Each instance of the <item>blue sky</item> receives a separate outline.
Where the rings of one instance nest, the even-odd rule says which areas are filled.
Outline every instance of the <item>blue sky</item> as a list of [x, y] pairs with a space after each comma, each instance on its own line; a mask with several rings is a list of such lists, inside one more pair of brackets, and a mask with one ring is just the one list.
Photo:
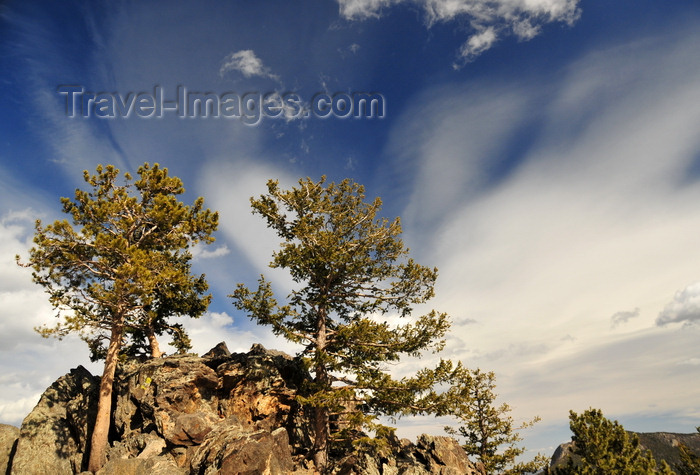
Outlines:
[[[188, 201], [200, 196], [222, 215], [216, 244], [197, 252], [196, 271], [207, 273], [214, 299], [207, 316], [187, 323], [196, 351], [203, 353], [223, 339], [232, 351], [247, 351], [253, 342], [293, 352], [293, 347], [252, 324], [226, 297], [238, 282], [251, 283], [264, 271], [282, 293], [292, 285], [286, 275], [266, 269], [277, 241], [259, 217], [251, 215], [247, 198], [262, 192], [269, 177], [290, 185], [302, 177], [352, 178], [366, 186], [369, 197], [382, 196], [387, 217], [402, 216], [405, 239], [417, 261], [441, 269], [433, 307], [450, 313], [455, 324], [444, 355], [497, 374], [498, 391], [518, 421], [540, 415], [543, 421], [525, 434], [527, 448], [550, 455], [555, 445], [568, 439], [568, 411], [598, 407], [631, 430], [691, 432], [699, 425], [700, 319], [700, 56], [700, 4], [694, 1], [460, 0], [354, 0], [291, 2], [50, 2], [9, 0], [0, 7], [0, 422], [18, 425], [53, 379], [82, 363], [98, 374], [101, 366], [89, 364], [83, 342], [42, 340], [31, 328], [54, 318], [45, 296], [13, 259], [30, 247], [34, 219], [60, 219], [59, 199], [82, 185], [82, 171], [107, 162], [132, 173], [143, 161], [159, 162], [185, 181]], [[235, 118], [180, 118], [169, 112], [160, 117], [67, 117], [63, 84], [124, 98], [160, 87], [168, 100], [175, 100], [178, 85], [199, 93], [296, 93], [306, 104], [318, 93], [379, 92], [385, 99], [384, 118], [265, 118], [253, 127]], [[445, 422], [428, 419], [400, 422], [402, 434], [440, 433]], [[395, 368], [399, 375], [433, 361], [430, 357]]]

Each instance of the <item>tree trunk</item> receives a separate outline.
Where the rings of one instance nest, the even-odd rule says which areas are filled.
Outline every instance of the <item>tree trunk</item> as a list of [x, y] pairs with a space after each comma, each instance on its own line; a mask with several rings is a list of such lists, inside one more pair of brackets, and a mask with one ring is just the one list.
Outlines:
[[[329, 411], [327, 407], [318, 406], [313, 409], [313, 424], [315, 437], [313, 446], [314, 462], [317, 470], [322, 474], [326, 473], [328, 462], [328, 453], [329, 449], [328, 445], [330, 437], [329, 416]], [[324, 311], [319, 311], [317, 325], [316, 340], [317, 362], [315, 368], [315, 380], [323, 390], [330, 389], [330, 381], [327, 369], [323, 361], [323, 354], [325, 353], [327, 333], [326, 328], [326, 320]]]
[[91, 439], [88, 467], [88, 470], [94, 473], [104, 465], [106, 460], [106, 451], [108, 444], [108, 438], [110, 426], [113, 385], [115, 372], [122, 340], [123, 325], [119, 324], [112, 327], [111, 335], [103, 372], [100, 384], [100, 391], [96, 419]]
[[148, 326], [146, 329], [147, 336], [149, 343], [151, 351], [151, 358], [160, 358], [164, 353], [160, 350], [158, 341], [152, 327]]
[[313, 449], [314, 453], [314, 463], [318, 472], [325, 475], [328, 464], [328, 457], [329, 425], [329, 412], [327, 408], [323, 407], [316, 407], [313, 414], [314, 420], [313, 419], [315, 436]]

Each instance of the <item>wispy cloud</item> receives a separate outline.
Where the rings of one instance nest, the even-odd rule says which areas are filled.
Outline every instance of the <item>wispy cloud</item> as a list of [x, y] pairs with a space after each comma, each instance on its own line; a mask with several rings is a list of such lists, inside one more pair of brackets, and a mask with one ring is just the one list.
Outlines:
[[523, 364], [512, 370], [498, 371], [500, 395], [516, 408], [518, 414], [539, 414], [547, 422], [563, 417], [569, 409], [580, 410], [590, 407], [600, 407], [606, 412], [627, 418], [639, 414], [671, 413], [697, 407], [696, 401], [700, 394], [698, 388], [687, 384], [697, 370], [697, 357], [690, 351], [698, 337], [698, 332], [660, 331], [654, 328], [640, 332], [636, 332], [623, 339], [604, 340], [577, 346], [577, 351], [562, 355], [546, 364]]
[[700, 366], [700, 358], [690, 358], [690, 359], [679, 362], [678, 364], [681, 365]]
[[[697, 131], [700, 126], [700, 70], [695, 47], [697, 32], [655, 37], [655, 43], [642, 42], [623, 44], [587, 55], [572, 63], [556, 80], [547, 78], [547, 96], [540, 96], [541, 78], [484, 85], [433, 87], [416, 98], [393, 129], [389, 153], [397, 158], [396, 167], [405, 170], [410, 194], [400, 198], [409, 204], [402, 212], [408, 241], [421, 254], [415, 258], [441, 269], [434, 306], [453, 315], [467, 315], [479, 321], [478, 329], [456, 322], [452, 330], [462, 346], [448, 350], [469, 364], [487, 367], [498, 373], [508, 402], [537, 414], [546, 406], [547, 416], [564, 415], [573, 407], [595, 405], [597, 400], [622, 412], [633, 406], [643, 411], [652, 400], [668, 396], [657, 381], [678, 389], [686, 382], [676, 362], [697, 358], [694, 346], [678, 342], [678, 333], [656, 327], [645, 315], [657, 315], [678, 286], [698, 279], [696, 235], [700, 183], [686, 172], [697, 155]], [[661, 315], [661, 323], [700, 319], [700, 284], [682, 291]], [[523, 147], [522, 129], [535, 118], [538, 123]], [[674, 403], [664, 403], [665, 408], [694, 404], [689, 396], [678, 397]], [[654, 396], [642, 397], [637, 387], [654, 387]], [[609, 331], [611, 323], [625, 324], [625, 333]], [[518, 373], [532, 369], [533, 374], [522, 380]], [[557, 395], [543, 403], [542, 392]], [[659, 351], [647, 357], [651, 342]], [[604, 397], [594, 393], [609, 388]]]
[[194, 260], [210, 259], [224, 256], [230, 254], [229, 248], [225, 245], [219, 246], [213, 249], [209, 249], [203, 245], [196, 245], [192, 250], [192, 255]]
[[611, 327], [615, 328], [622, 324], [626, 323], [630, 320], [639, 317], [641, 309], [637, 308], [632, 311], [621, 311], [614, 314], [611, 318]]
[[241, 73], [245, 78], [257, 77], [268, 78], [280, 82], [280, 77], [274, 74], [265, 66], [260, 58], [258, 58], [253, 50], [242, 50], [231, 53], [223, 59], [219, 72], [220, 77], [224, 77], [228, 72], [235, 71]]
[[349, 20], [361, 20], [381, 17], [392, 5], [403, 4], [417, 5], [424, 10], [426, 22], [429, 27], [437, 23], [467, 20], [474, 31], [467, 39], [459, 50], [455, 67], [459, 68], [489, 49], [499, 40], [508, 35], [513, 35], [524, 42], [540, 34], [542, 25], [553, 22], [560, 22], [572, 26], [580, 16], [579, 0], [538, 0], [526, 2], [515, 2], [508, 0], [338, 0], [341, 16]]
[[[479, 32], [471, 36], [462, 46], [459, 53], [460, 57], [467, 61], [471, 61], [494, 45], [498, 38], [497, 30], [493, 27], [486, 27]], [[459, 67], [459, 63], [455, 63], [455, 67]]]
[[55, 39], [61, 34], [50, 26], [50, 22], [45, 18], [34, 19], [37, 23], [19, 15], [13, 23], [21, 40], [18, 45], [16, 54], [33, 58], [42, 57], [47, 61], [31, 60], [23, 64], [22, 77], [28, 104], [32, 106], [35, 119], [30, 122], [34, 135], [47, 144], [52, 152], [50, 161], [71, 172], [87, 168], [99, 156], [104, 163], [111, 163], [122, 168], [125, 163], [123, 155], [110, 136], [103, 133], [108, 129], [86, 120], [80, 115], [71, 119], [67, 118], [67, 108], [66, 97], [57, 93], [57, 88], [61, 83], [54, 82], [57, 75], [61, 77], [74, 77], [75, 72], [70, 70], [70, 65], [60, 61], [64, 54], [65, 42]]
[[401, 3], [406, 0], [338, 0], [341, 15], [347, 19], [356, 19], [361, 20], [369, 18], [376, 18], [380, 16], [382, 12], [382, 10], [392, 5]]

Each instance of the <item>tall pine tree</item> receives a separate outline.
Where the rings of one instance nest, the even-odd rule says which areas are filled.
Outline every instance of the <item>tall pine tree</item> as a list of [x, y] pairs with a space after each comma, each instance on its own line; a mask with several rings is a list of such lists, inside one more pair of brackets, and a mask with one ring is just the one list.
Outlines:
[[170, 317], [186, 314], [196, 318], [205, 311], [210, 301], [204, 276], [191, 276], [189, 247], [198, 242], [210, 243], [218, 222], [218, 214], [203, 208], [203, 199], [199, 198], [189, 207], [176, 198], [185, 191], [179, 178], [169, 176], [167, 168], [146, 163], [138, 169], [139, 179], [134, 182], [129, 174], [124, 174], [124, 183], [119, 183], [119, 170], [111, 166], [97, 166], [97, 174], [83, 173], [90, 190], [76, 190], [74, 199], [62, 198], [63, 209], [73, 220], [60, 220], [46, 226], [37, 220], [33, 247], [27, 265], [33, 269], [33, 280], [47, 290], [51, 304], [58, 310], [59, 323], [55, 326], [36, 329], [45, 337], [54, 336], [59, 338], [75, 332], [88, 343], [93, 357], [104, 358], [105, 364], [101, 380], [97, 416], [91, 440], [88, 469], [95, 472], [104, 464], [109, 432], [113, 382], [118, 356], [127, 337], [133, 347], [148, 348], [153, 356], [161, 355], [156, 336], [170, 330], [174, 333], [176, 345], [187, 347], [188, 340], [181, 327], [169, 322]]
[[[365, 202], [364, 187], [349, 180], [328, 184], [324, 178], [317, 182], [305, 178], [290, 190], [281, 190], [277, 181], [269, 181], [267, 194], [251, 200], [253, 212], [262, 216], [283, 241], [279, 250], [274, 253], [270, 267], [287, 269], [297, 286], [282, 304], [278, 304], [269, 282], [262, 275], [254, 291], [240, 283], [232, 296], [237, 307], [248, 312], [255, 321], [272, 327], [273, 332], [303, 346], [301, 353], [313, 375], [313, 382], [301, 402], [311, 407], [314, 433], [313, 457], [317, 468], [323, 473], [328, 465], [329, 444], [336, 439], [351, 439], [358, 434], [357, 429], [370, 427], [382, 433], [382, 427], [375, 423], [376, 416], [382, 414], [392, 415], [429, 409], [434, 398], [431, 386], [452, 369], [450, 363], [442, 363], [436, 370], [424, 370], [412, 378], [395, 381], [386, 371], [386, 363], [397, 362], [402, 355], [418, 356], [427, 349], [440, 350], [444, 344], [443, 338], [449, 327], [448, 316], [434, 311], [418, 317], [412, 315], [413, 307], [432, 298], [437, 270], [419, 265], [408, 257], [408, 252], [400, 238], [401, 228], [398, 218], [391, 221], [377, 216], [382, 201]], [[331, 416], [342, 414], [342, 425], [331, 431]]]

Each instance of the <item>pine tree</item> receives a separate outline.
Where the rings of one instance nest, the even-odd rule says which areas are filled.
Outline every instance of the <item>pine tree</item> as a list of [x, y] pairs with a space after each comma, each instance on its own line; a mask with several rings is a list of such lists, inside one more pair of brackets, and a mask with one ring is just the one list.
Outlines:
[[639, 444], [639, 437], [635, 434], [629, 433], [616, 421], [611, 422], [603, 416], [602, 411], [592, 408], [579, 415], [570, 410], [570, 426], [572, 433], [573, 455], [581, 459], [577, 463], [571, 456], [566, 466], [552, 470], [555, 475], [607, 475], [611, 474], [628, 475], [650, 475], [659, 473], [669, 475], [673, 474], [667, 463], [663, 462], [661, 467], [657, 469], [655, 461], [650, 451], [643, 451]]
[[[271, 326], [274, 333], [303, 346], [301, 353], [313, 375], [313, 383], [306, 389], [307, 395], [299, 400], [311, 408], [314, 434], [312, 453], [317, 469], [323, 472], [328, 464], [329, 443], [342, 439], [357, 442], [361, 428], [374, 429], [378, 435], [387, 433], [387, 429], [375, 422], [378, 414], [396, 415], [431, 410], [438, 400], [432, 388], [437, 380], [445, 380], [454, 369], [450, 362], [443, 362], [436, 369], [422, 370], [413, 377], [395, 381], [385, 370], [387, 363], [397, 362], [402, 355], [418, 356], [427, 349], [440, 350], [444, 344], [443, 338], [449, 327], [447, 315], [433, 311], [419, 317], [412, 316], [413, 306], [425, 302], [432, 297], [437, 270], [418, 265], [410, 258], [400, 238], [401, 228], [398, 218], [392, 221], [376, 216], [381, 207], [380, 198], [366, 204], [363, 187], [349, 180], [326, 184], [324, 176], [318, 183], [307, 178], [290, 190], [281, 190], [277, 181], [269, 181], [267, 194], [251, 200], [253, 212], [261, 215], [283, 240], [281, 247], [274, 255], [270, 267], [287, 269], [297, 286], [283, 304], [278, 304], [268, 281], [262, 275], [254, 292], [240, 283], [232, 296], [235, 305], [261, 324]], [[341, 420], [332, 432], [330, 423], [333, 416], [340, 416]], [[391, 324], [393, 317], [403, 317], [411, 322]]]
[[45, 226], [37, 220], [33, 247], [27, 264], [20, 264], [33, 268], [33, 280], [45, 289], [59, 319], [57, 326], [36, 328], [42, 335], [61, 338], [75, 332], [88, 343], [93, 358], [105, 358], [105, 364], [101, 380], [97, 416], [92, 435], [88, 469], [94, 472], [104, 464], [109, 431], [113, 381], [118, 357], [125, 339], [129, 338], [132, 347], [148, 348], [153, 356], [161, 355], [156, 336], [168, 330], [176, 333], [176, 344], [186, 348], [188, 340], [181, 327], [168, 322], [170, 317], [186, 314], [196, 318], [206, 310], [211, 296], [202, 294], [208, 289], [204, 276], [191, 276], [189, 247], [198, 242], [211, 243], [219, 215], [203, 208], [203, 199], [198, 198], [192, 206], [186, 206], [176, 198], [185, 191], [180, 179], [169, 176], [167, 168], [146, 163], [138, 169], [139, 179], [132, 183], [129, 173], [124, 175], [124, 184], [118, 184], [119, 170], [111, 166], [98, 166], [96, 175], [83, 172], [90, 191], [76, 190], [74, 200], [62, 197], [63, 211], [71, 216], [73, 224], [64, 219]]
[[[676, 467], [677, 475], [700, 475], [700, 456], [699, 456], [692, 452], [690, 448], [683, 444], [679, 444], [679, 450], [681, 462]], [[700, 426], [696, 429], [700, 434]]]
[[540, 420], [539, 416], [514, 428], [514, 420], [509, 414], [512, 410], [507, 404], [495, 405], [495, 374], [491, 372], [485, 373], [478, 369], [474, 371], [464, 368], [457, 376], [452, 390], [459, 396], [453, 399], [455, 407], [449, 412], [462, 424], [455, 429], [449, 426], [444, 428], [450, 435], [461, 436], [464, 440], [463, 448], [468, 454], [481, 462], [489, 475], [498, 473], [513, 474], [533, 473], [548, 466], [548, 459], [539, 453], [532, 461], [516, 463], [515, 459], [525, 452], [525, 448], [516, 446], [522, 439], [518, 432], [531, 426]]

